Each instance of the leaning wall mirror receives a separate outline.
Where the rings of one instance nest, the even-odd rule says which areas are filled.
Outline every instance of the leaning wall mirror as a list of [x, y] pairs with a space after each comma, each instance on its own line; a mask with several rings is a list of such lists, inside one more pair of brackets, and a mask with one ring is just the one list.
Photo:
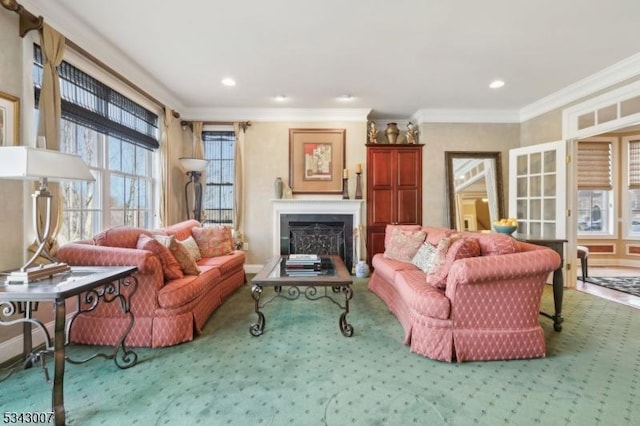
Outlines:
[[504, 217], [503, 206], [503, 195], [501, 161], [501, 152], [463, 152], [445, 151], [449, 209], [449, 227], [459, 230], [476, 231], [492, 230], [492, 222]]

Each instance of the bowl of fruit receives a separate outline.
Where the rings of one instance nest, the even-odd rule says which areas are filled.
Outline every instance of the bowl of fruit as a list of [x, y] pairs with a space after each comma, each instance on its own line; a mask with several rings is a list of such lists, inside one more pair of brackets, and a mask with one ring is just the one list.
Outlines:
[[496, 232], [509, 235], [516, 231], [517, 227], [517, 220], [514, 218], [503, 219], [505, 218], [493, 222], [493, 227]]

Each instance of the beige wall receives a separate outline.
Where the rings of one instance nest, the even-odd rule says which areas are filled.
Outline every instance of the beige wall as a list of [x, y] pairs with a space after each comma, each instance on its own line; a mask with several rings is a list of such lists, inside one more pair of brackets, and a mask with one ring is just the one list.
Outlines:
[[[21, 266], [23, 262], [23, 203], [22, 193], [23, 183], [19, 181], [0, 180], [0, 235], [4, 235], [3, 242], [0, 246], [0, 270], [6, 270]], [[22, 85], [22, 40], [18, 35], [18, 15], [0, 8], [0, 91], [14, 96], [21, 97]]]
[[448, 226], [449, 219], [447, 196], [445, 159], [445, 151], [501, 151], [505, 201], [508, 193], [507, 179], [508, 165], [508, 151], [513, 148], [518, 147], [520, 143], [519, 136], [520, 124], [468, 123], [423, 123], [420, 127], [420, 143], [424, 143], [423, 154], [423, 224], [438, 226]]
[[[274, 196], [274, 179], [280, 177], [288, 183], [289, 171], [289, 128], [333, 128], [346, 129], [346, 142], [345, 146], [346, 168], [350, 169], [349, 193], [353, 199], [355, 191], [354, 167], [356, 163], [361, 163], [366, 174], [366, 122], [255, 122], [247, 130], [245, 138], [245, 155], [244, 161], [246, 197], [245, 202], [245, 239], [248, 244], [247, 264], [264, 264], [272, 255], [272, 230], [271, 200]], [[325, 197], [341, 199], [341, 195], [306, 195], [306, 197]]]

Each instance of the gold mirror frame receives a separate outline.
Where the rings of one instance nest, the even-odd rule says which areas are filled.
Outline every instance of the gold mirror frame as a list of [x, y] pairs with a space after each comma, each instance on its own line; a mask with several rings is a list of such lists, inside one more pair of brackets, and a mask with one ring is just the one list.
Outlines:
[[453, 229], [457, 229], [457, 216], [454, 171], [454, 159], [461, 159], [470, 160], [474, 159], [478, 160], [493, 159], [495, 166], [495, 182], [493, 182], [496, 196], [498, 219], [504, 217], [504, 204], [502, 174], [501, 153], [497, 152], [461, 151], [445, 151], [448, 196], [449, 212], [449, 226]]

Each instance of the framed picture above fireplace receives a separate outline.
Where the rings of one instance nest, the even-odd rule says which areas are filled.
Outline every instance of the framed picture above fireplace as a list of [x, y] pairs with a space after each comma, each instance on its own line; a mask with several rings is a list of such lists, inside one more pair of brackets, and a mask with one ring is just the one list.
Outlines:
[[303, 194], [322, 193], [342, 193], [342, 181], [345, 162], [345, 129], [289, 129], [289, 185], [293, 193]]

